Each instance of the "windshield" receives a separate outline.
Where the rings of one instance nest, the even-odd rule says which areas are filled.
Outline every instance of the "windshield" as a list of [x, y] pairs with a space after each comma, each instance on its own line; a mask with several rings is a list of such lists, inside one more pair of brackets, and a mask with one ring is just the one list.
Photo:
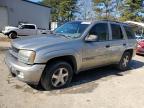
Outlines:
[[72, 38], [77, 38], [81, 37], [82, 34], [89, 25], [91, 23], [87, 22], [68, 22], [70, 23], [65, 23], [65, 24], [59, 27], [55, 30], [54, 29], [54, 33], [63, 35], [69, 38], [69, 37]]

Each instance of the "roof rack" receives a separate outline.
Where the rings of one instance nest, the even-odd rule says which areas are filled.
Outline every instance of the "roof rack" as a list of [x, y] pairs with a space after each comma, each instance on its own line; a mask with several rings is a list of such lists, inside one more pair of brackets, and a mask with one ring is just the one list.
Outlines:
[[103, 21], [107, 21], [112, 22], [119, 23], [127, 25], [129, 24], [119, 21], [116, 21], [108, 20], [100, 20]]
[[123, 22], [118, 21], [106, 20], [100, 20], [103, 21], [107, 21], [112, 22], [121, 23]]

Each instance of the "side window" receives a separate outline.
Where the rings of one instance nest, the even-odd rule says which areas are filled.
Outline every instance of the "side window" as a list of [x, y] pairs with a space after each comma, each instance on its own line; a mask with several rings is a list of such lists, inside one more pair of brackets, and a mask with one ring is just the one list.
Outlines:
[[130, 27], [126, 26], [124, 26], [125, 31], [127, 35], [127, 38], [130, 39], [134, 39], [135, 37], [135, 35], [133, 31]]
[[98, 37], [98, 41], [104, 41], [108, 40], [109, 33], [108, 30], [108, 24], [106, 23], [99, 23], [97, 24], [90, 30], [89, 35], [97, 35]]
[[23, 24], [22, 29], [28, 29], [27, 26], [28, 25], [24, 25]]
[[111, 24], [112, 34], [112, 39], [115, 40], [119, 40], [124, 38], [123, 35], [120, 25], [115, 24]]
[[29, 25], [29, 29], [35, 29], [35, 26], [31, 25]]
[[24, 24], [23, 29], [35, 29], [35, 26], [31, 25], [25, 25]]

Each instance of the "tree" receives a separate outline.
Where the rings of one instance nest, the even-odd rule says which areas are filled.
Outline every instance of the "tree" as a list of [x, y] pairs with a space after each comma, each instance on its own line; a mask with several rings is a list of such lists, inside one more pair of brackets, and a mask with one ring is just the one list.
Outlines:
[[131, 20], [136, 21], [141, 21], [142, 19], [142, 17], [141, 17], [137, 14], [138, 12], [141, 8], [141, 0], [125, 0], [124, 3], [124, 7], [123, 12], [120, 18], [121, 21]]
[[61, 0], [61, 2], [59, 4], [59, 20], [63, 22], [72, 20], [74, 17], [74, 13], [77, 11], [76, 6], [76, 0]]
[[99, 15], [98, 14], [98, 19], [107, 19], [118, 20], [122, 21], [131, 20], [138, 21], [142, 21], [142, 16], [141, 16], [137, 13], [140, 12], [141, 6], [141, 0], [92, 0], [94, 1], [96, 5], [100, 3], [104, 3], [106, 9], [103, 8], [103, 9], [96, 8], [95, 10]]
[[118, 20], [119, 15], [120, 17], [120, 12], [122, 5], [122, 0], [93, 0], [94, 4], [94, 9], [97, 15], [97, 19], [105, 19], [114, 20]]
[[95, 5], [94, 6], [95, 8], [94, 9], [97, 15], [97, 19], [107, 19], [116, 20], [116, 18], [111, 14], [113, 11], [115, 7], [116, 6], [112, 6], [112, 2], [113, 4], [112, 0], [93, 0], [93, 1]]
[[59, 8], [58, 10], [59, 6], [59, 1], [61, 0], [44, 0], [40, 3], [47, 6], [50, 6], [51, 8], [51, 20], [54, 21], [58, 21], [58, 16]]
[[58, 8], [59, 0], [43, 0], [41, 3], [41, 4], [52, 7], [51, 12], [52, 17], [51, 18], [52, 21], [57, 21], [58, 19]]
[[76, 14], [77, 14], [76, 17], [76, 19], [81, 20], [91, 20], [95, 19], [95, 14], [93, 10], [93, 4], [92, 0], [77, 0], [77, 4], [78, 10]]
[[61, 22], [72, 20], [74, 17], [74, 13], [76, 10], [76, 0], [43, 0], [41, 3], [48, 6], [51, 6], [52, 10], [51, 9], [52, 19], [51, 17], [52, 21], [63, 21]]

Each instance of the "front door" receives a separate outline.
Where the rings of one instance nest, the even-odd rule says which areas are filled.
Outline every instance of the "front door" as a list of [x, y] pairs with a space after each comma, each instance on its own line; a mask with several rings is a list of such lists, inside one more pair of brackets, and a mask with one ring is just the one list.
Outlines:
[[92, 42], [86, 42], [84, 43], [83, 56], [82, 60], [83, 64], [83, 68], [88, 68], [95, 67], [107, 64], [107, 62], [108, 64], [111, 56], [110, 53], [111, 53], [109, 49], [110, 48], [109, 35], [109, 31], [108, 24], [106, 23], [98, 23], [94, 25], [88, 34], [88, 36], [92, 35], [96, 35], [98, 37], [96, 41]]

